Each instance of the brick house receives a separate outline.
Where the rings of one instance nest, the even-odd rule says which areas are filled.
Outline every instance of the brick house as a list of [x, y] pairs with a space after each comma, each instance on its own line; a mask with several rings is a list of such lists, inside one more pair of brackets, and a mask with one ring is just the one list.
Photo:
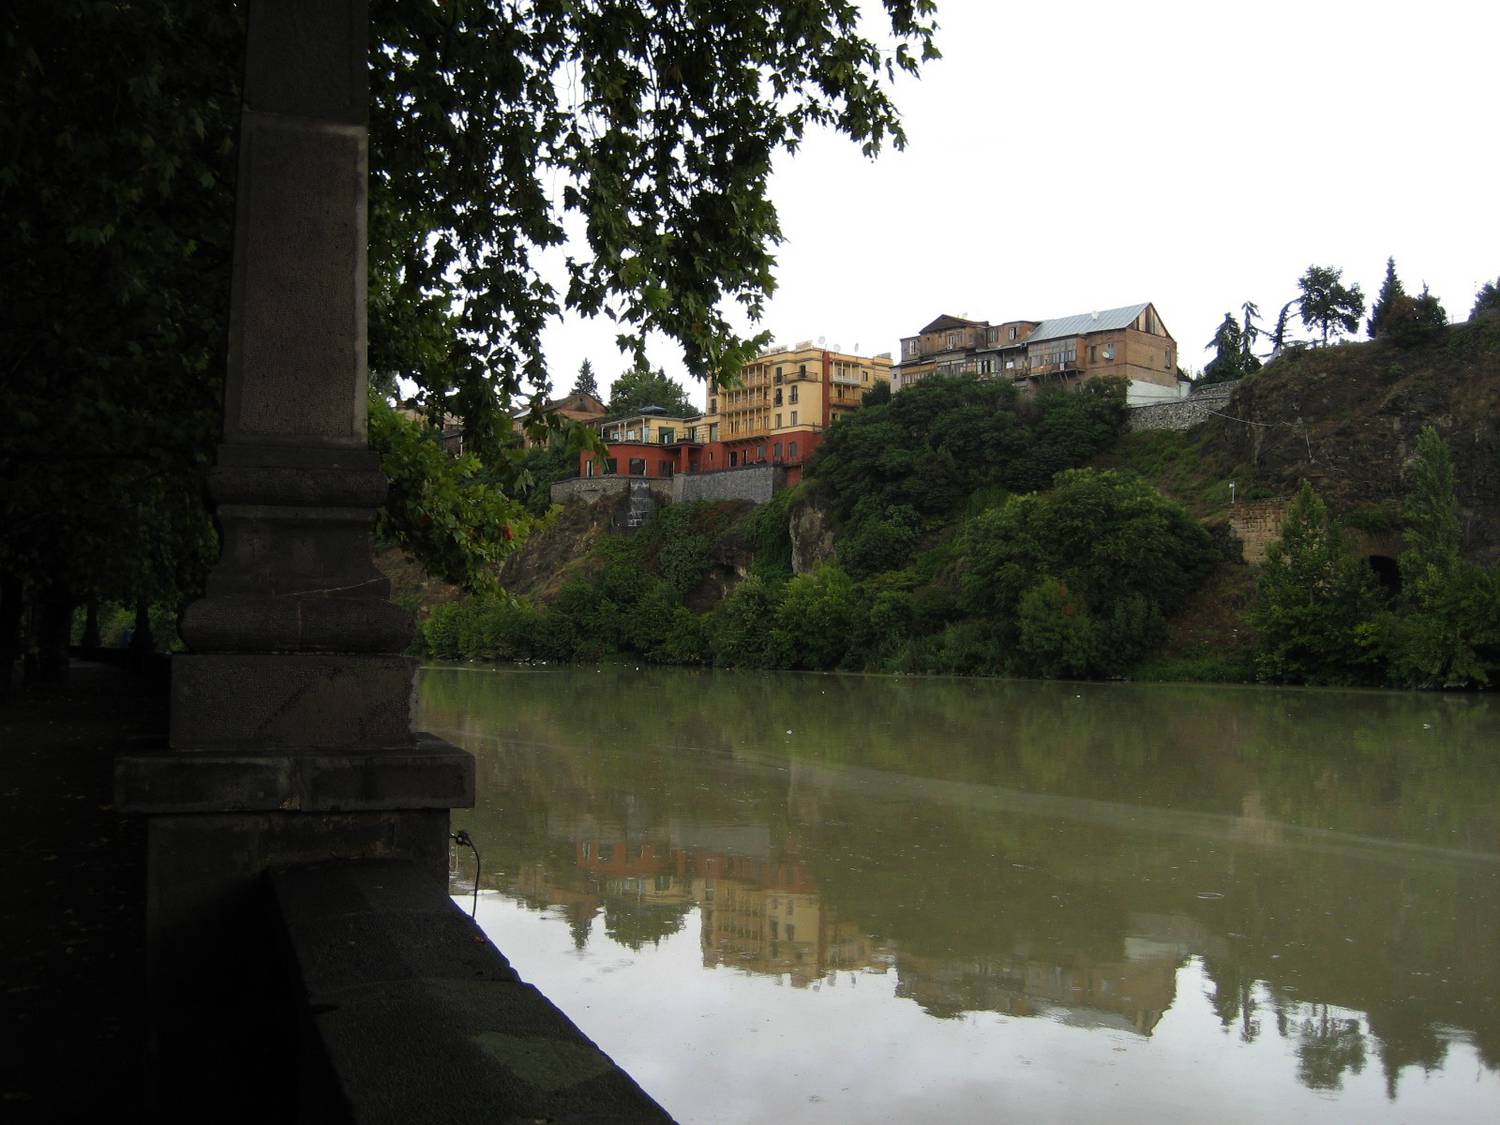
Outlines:
[[1178, 347], [1150, 302], [1044, 320], [1015, 320], [994, 324], [944, 314], [915, 334], [901, 340], [901, 358], [892, 371], [892, 391], [898, 391], [934, 374], [971, 374], [1009, 380], [1028, 392], [1047, 386], [1075, 386], [1095, 377], [1114, 376], [1129, 379], [1132, 403], [1179, 397], [1183, 383], [1177, 372]]

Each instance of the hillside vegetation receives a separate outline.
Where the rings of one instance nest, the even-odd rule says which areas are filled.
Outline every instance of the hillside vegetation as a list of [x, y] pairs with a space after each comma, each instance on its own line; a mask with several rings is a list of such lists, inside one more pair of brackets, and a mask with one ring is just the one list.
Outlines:
[[[431, 653], [442, 657], [569, 660], [620, 657], [718, 666], [1085, 677], [1183, 678], [1425, 686], [1486, 686], [1500, 665], [1500, 571], [1482, 565], [1495, 551], [1500, 321], [1491, 318], [1402, 349], [1384, 341], [1291, 353], [1241, 382], [1218, 417], [1190, 432], [1124, 433], [1123, 388], [1101, 380], [1076, 393], [1020, 397], [1008, 386], [969, 378], [929, 380], [894, 397], [882, 392], [829, 432], [802, 485], [766, 505], [692, 504], [665, 508], [638, 534], [612, 534], [610, 508], [570, 507], [506, 567], [506, 582], [527, 596], [493, 595], [436, 609], [423, 631]], [[1231, 480], [1238, 501], [1294, 496], [1284, 539], [1263, 567], [1246, 567], [1229, 529]], [[1351, 528], [1401, 543], [1401, 588], [1382, 584], [1349, 545]]]

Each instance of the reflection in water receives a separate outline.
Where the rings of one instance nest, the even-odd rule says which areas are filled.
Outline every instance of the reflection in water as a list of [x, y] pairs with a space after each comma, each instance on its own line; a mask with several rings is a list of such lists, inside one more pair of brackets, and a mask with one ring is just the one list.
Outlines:
[[[579, 957], [601, 941], [644, 958], [664, 943], [696, 932], [703, 969], [761, 976], [803, 991], [880, 977], [928, 1016], [967, 1026], [978, 1012], [1125, 1037], [1161, 1051], [1213, 1041], [1247, 1059], [1285, 1059], [1252, 1080], [1285, 1085], [1274, 1106], [1293, 1112], [1295, 1089], [1357, 1105], [1351, 1084], [1373, 1066], [1384, 1106], [1409, 1106], [1402, 1073], [1417, 1066], [1427, 1077], [1419, 1089], [1451, 1118], [1495, 1110], [1500, 1043], [1500, 770], [1497, 722], [1485, 700], [1379, 694], [576, 670], [551, 672], [426, 670], [422, 683], [423, 725], [476, 752], [481, 805], [461, 818], [487, 857], [485, 885], [565, 921]], [[1461, 1097], [1439, 1081], [1455, 1048], [1478, 1068]], [[1188, 1020], [1182, 982], [1202, 991], [1202, 1016]], [[955, 1100], [946, 1119], [983, 1117]], [[680, 1116], [721, 1116], [670, 1102]], [[1145, 1103], [1148, 1066], [1133, 1080]], [[604, 1043], [631, 1070], [628, 1051]], [[473, 869], [457, 862], [456, 888]]]

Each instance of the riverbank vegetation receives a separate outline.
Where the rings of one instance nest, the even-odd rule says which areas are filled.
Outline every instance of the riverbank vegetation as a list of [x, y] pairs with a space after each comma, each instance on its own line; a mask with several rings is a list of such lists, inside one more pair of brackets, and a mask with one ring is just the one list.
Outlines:
[[[1100, 381], [1077, 393], [1049, 392], [1026, 400], [1002, 384], [969, 378], [929, 380], [894, 398], [882, 394], [830, 432], [802, 487], [748, 512], [742, 505], [705, 503], [666, 507], [640, 534], [601, 540], [586, 565], [544, 606], [496, 593], [439, 607], [428, 617], [423, 634], [428, 653], [445, 658], [574, 660], [623, 656], [657, 662], [745, 667], [1072, 676], [1121, 674], [1163, 640], [1169, 607], [1212, 571], [1224, 550], [1186, 510], [1130, 474], [1082, 467], [1118, 439], [1125, 417], [1123, 386]], [[832, 554], [794, 576], [790, 513], [810, 506], [836, 529]], [[736, 540], [742, 574], [717, 604], [692, 609], [724, 540]]]
[[[1500, 680], [1500, 572], [1463, 557], [1465, 493], [1449, 448], [1430, 426], [1398, 469], [1405, 486], [1392, 498], [1352, 499], [1328, 473], [1296, 490], [1264, 565], [1245, 566], [1228, 525], [1233, 483], [1240, 503], [1279, 495], [1267, 482], [1266, 437], [1256, 465], [1211, 430], [1125, 434], [1123, 389], [1098, 381], [1078, 393], [1021, 398], [1004, 385], [966, 378], [928, 380], [893, 397], [883, 392], [830, 431], [803, 484], [763, 506], [710, 502], [667, 507], [635, 535], [603, 535], [534, 601], [495, 592], [435, 609], [422, 630], [427, 654], [447, 659], [628, 660], [727, 667], [1094, 678], [1185, 679], [1432, 688], [1486, 688]], [[1316, 350], [1341, 372], [1353, 363], [1351, 347]], [[1297, 436], [1326, 457], [1333, 440], [1305, 427]], [[1397, 558], [1383, 574], [1371, 567], [1374, 541]], [[1436, 340], [1432, 353], [1469, 357], [1450, 340]], [[1383, 364], [1388, 346], [1377, 341], [1363, 357]], [[1277, 378], [1280, 360], [1256, 379]]]

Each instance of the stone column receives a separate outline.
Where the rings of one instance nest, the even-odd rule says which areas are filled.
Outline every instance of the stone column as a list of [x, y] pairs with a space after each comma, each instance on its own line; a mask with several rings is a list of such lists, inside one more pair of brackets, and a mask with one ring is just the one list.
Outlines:
[[388, 602], [389, 584], [372, 564], [369, 527], [387, 486], [366, 434], [366, 209], [368, 92], [366, 0], [250, 0], [223, 443], [210, 481], [224, 547], [203, 599], [188, 607], [180, 631], [191, 652], [173, 659], [169, 748], [123, 759], [117, 776], [121, 808], [149, 815], [150, 971], [163, 1080], [179, 1096], [188, 1085], [214, 1086], [230, 1069], [252, 1067], [258, 1015], [271, 985], [256, 899], [262, 873], [272, 867], [334, 859], [404, 858], [445, 879], [450, 808], [473, 804], [473, 763], [468, 753], [410, 729], [414, 661], [402, 655], [411, 635], [410, 615]]

